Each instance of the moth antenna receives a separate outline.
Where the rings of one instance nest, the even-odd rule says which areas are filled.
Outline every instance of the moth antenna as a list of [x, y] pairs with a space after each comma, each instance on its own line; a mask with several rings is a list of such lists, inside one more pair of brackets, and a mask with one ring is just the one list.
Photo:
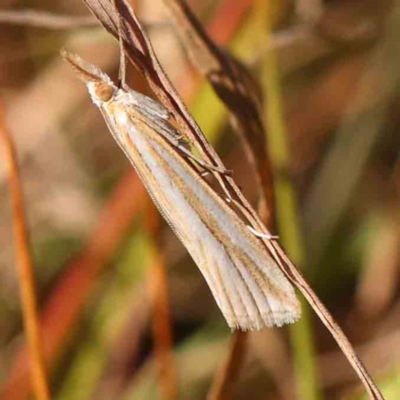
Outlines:
[[112, 84], [110, 78], [96, 66], [85, 61], [80, 57], [76, 54], [68, 52], [64, 49], [60, 49], [60, 54], [72, 67], [74, 71], [76, 71], [81, 80], [85, 82], [101, 82], [105, 81], [109, 84]]

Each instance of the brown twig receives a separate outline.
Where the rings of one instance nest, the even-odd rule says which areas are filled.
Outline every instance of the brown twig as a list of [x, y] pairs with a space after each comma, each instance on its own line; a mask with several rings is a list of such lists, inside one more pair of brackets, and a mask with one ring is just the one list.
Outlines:
[[153, 309], [152, 324], [154, 343], [155, 357], [158, 364], [158, 372], [161, 391], [164, 399], [173, 400], [177, 398], [177, 390], [175, 366], [173, 356], [173, 345], [172, 328], [170, 312], [170, 304], [166, 265], [158, 244], [157, 233], [159, 231], [160, 219], [158, 212], [149, 198], [146, 204], [146, 222], [150, 245], [151, 267], [148, 274], [148, 285]]
[[235, 331], [230, 341], [230, 348], [228, 354], [228, 356], [223, 364], [220, 368], [215, 378], [212, 386], [207, 396], [207, 400], [228, 400], [233, 398], [233, 389], [239, 375], [240, 370], [243, 364], [243, 360], [246, 352], [246, 348], [248, 340], [248, 333], [241, 331]]
[[364, 385], [371, 399], [380, 400], [385, 400], [363, 364], [356, 354], [354, 349], [344, 333], [321, 301], [313, 291], [302, 275], [288, 258], [282, 248], [276, 242], [271, 242], [271, 249], [275, 251], [277, 256], [276, 260], [281, 259], [280, 267], [301, 292], [325, 326], [330, 332]]
[[[98, 21], [92, 16], [74, 16], [57, 14], [45, 11], [41, 11], [26, 9], [22, 9], [20, 10], [0, 10], [0, 25], [28, 26], [31, 27], [52, 30], [67, 30], [81, 28], [98, 27]], [[161, 22], [144, 24], [147, 29], [168, 27], [169, 25], [168, 21], [159, 21]]]
[[29, 238], [23, 204], [23, 197], [18, 167], [16, 152], [10, 135], [5, 125], [3, 108], [0, 105], [0, 140], [3, 146], [4, 155], [8, 172], [13, 212], [15, 242], [16, 250], [16, 260], [18, 268], [19, 280], [24, 323], [30, 352], [30, 359], [32, 367], [32, 381], [35, 393], [38, 400], [50, 400], [50, 395], [46, 375], [38, 319], [38, 310], [35, 289], [34, 269], [29, 247]]
[[28, 26], [53, 30], [70, 29], [84, 27], [95, 26], [98, 22], [91, 16], [74, 16], [60, 15], [48, 12], [25, 9], [22, 9], [17, 11], [9, 10], [0, 10], [0, 24], [17, 25]]

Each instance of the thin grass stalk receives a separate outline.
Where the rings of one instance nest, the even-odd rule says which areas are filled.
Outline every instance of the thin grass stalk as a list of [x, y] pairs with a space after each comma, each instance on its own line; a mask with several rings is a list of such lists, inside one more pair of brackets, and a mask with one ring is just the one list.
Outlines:
[[[268, 144], [270, 157], [274, 172], [274, 182], [276, 205], [276, 217], [281, 242], [295, 264], [301, 266], [305, 264], [305, 252], [300, 230], [300, 224], [298, 219], [296, 194], [288, 175], [290, 163], [290, 157], [288, 149], [287, 136], [283, 117], [280, 81], [276, 56], [273, 51], [268, 51], [264, 59], [263, 72], [263, 85], [266, 90], [265, 112], [267, 119]], [[308, 303], [302, 299], [302, 307], [303, 311], [302, 318], [290, 328], [294, 362], [294, 375], [296, 382], [297, 396], [301, 399], [317, 400], [321, 398], [315, 366], [315, 355]], [[270, 25], [270, 13], [268, 5], [259, 0], [258, 5], [260, 13], [266, 14], [266, 44], [270, 43], [271, 32]]]
[[18, 10], [0, 10], [0, 24], [28, 26], [52, 30], [75, 29], [85, 27], [91, 27], [98, 24], [95, 18], [91, 16], [76, 16], [62, 15], [44, 11], [38, 11], [31, 9], [22, 9]]
[[178, 395], [176, 374], [173, 353], [173, 339], [171, 318], [170, 311], [170, 304], [166, 265], [158, 244], [157, 235], [160, 223], [160, 216], [149, 198], [146, 204], [147, 227], [150, 258], [150, 269], [148, 273], [148, 285], [153, 309], [152, 322], [152, 326], [155, 358], [158, 365], [158, 381], [163, 398], [169, 400], [175, 400]]
[[32, 367], [31, 377], [35, 395], [38, 400], [50, 400], [50, 394], [46, 374], [38, 321], [38, 309], [35, 288], [34, 270], [32, 260], [29, 244], [29, 238], [24, 210], [21, 183], [15, 148], [11, 137], [5, 125], [5, 119], [2, 107], [0, 105], [0, 140], [3, 146], [4, 156], [8, 173], [8, 177], [10, 188], [12, 208], [13, 212], [14, 236], [16, 251], [16, 261], [18, 269], [18, 273], [24, 325], [26, 333], [28, 345], [30, 352], [30, 359]]
[[228, 400], [232, 398], [234, 393], [234, 386], [238, 378], [246, 353], [246, 349], [248, 341], [248, 332], [237, 331], [232, 334], [230, 341], [230, 347], [228, 352], [228, 356], [223, 364], [219, 369], [214, 380], [211, 388], [207, 396], [207, 400]]

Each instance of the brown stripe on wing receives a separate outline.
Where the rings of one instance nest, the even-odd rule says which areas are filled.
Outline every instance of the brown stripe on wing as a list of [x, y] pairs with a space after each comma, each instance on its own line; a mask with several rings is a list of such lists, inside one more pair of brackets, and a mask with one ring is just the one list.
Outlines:
[[[228, 236], [223, 233], [220, 228], [217, 221], [209, 212], [209, 211], [197, 197], [196, 193], [188, 187], [186, 183], [181, 179], [169, 165], [169, 164], [158, 155], [157, 156], [162, 167], [168, 174], [185, 197], [192, 208], [197, 211], [199, 217], [210, 232], [224, 248], [227, 254], [231, 255], [230, 251], [234, 249], [236, 253], [240, 253], [240, 249], [236, 246], [233, 245]], [[252, 292], [242, 274], [240, 270], [236, 268], [236, 271], [242, 279], [243, 284], [246, 286], [248, 295], [249, 295], [255, 309], [258, 310], [260, 318], [262, 319], [262, 314], [260, 311]], [[164, 147], [167, 151], [173, 152], [173, 156], [178, 158], [183, 161], [182, 166], [187, 169], [192, 168], [188, 162], [170, 146]], [[213, 190], [206, 184], [202, 178], [198, 177], [197, 180], [200, 186], [201, 184], [204, 190], [210, 193], [213, 198], [217, 196]], [[218, 273], [218, 277], [227, 299], [230, 297], [223, 283], [223, 278], [217, 265], [210, 267]], [[243, 299], [242, 293], [238, 290], [236, 290], [236, 294], [244, 310], [248, 310], [246, 303]], [[250, 258], [248, 258], [244, 265], [248, 265], [248, 263], [254, 264]], [[232, 311], [234, 309], [229, 299], [229, 305]], [[208, 257], [203, 257], [204, 261], [206, 261]], [[157, 137], [157, 141], [162, 138]]]

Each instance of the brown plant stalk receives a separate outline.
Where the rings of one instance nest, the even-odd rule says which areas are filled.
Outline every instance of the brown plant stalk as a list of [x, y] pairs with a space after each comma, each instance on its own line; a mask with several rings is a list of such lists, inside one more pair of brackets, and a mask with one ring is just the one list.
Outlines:
[[158, 365], [158, 377], [163, 398], [173, 400], [177, 398], [177, 389], [176, 374], [173, 353], [173, 341], [168, 282], [167, 277], [167, 270], [164, 258], [161, 252], [161, 247], [157, 236], [160, 226], [160, 217], [155, 207], [149, 197], [145, 205], [146, 213], [146, 222], [150, 245], [150, 269], [148, 272], [148, 285], [152, 306], [152, 325], [155, 357]]
[[29, 237], [24, 210], [22, 189], [16, 153], [11, 136], [6, 127], [4, 112], [0, 104], [0, 142], [2, 143], [8, 176], [13, 214], [14, 232], [14, 236], [16, 252], [16, 262], [18, 269], [18, 275], [24, 324], [30, 353], [31, 371], [31, 378], [37, 400], [50, 400], [50, 395], [45, 368], [38, 319], [38, 309], [35, 288], [34, 268], [29, 243]]
[[70, 29], [74, 29], [82, 27], [88, 27], [93, 26], [98, 22], [91, 16], [76, 16], [60, 15], [48, 12], [25, 9], [26, 10], [4, 10], [0, 11], [0, 24], [18, 25], [49, 29], [53, 30]]

